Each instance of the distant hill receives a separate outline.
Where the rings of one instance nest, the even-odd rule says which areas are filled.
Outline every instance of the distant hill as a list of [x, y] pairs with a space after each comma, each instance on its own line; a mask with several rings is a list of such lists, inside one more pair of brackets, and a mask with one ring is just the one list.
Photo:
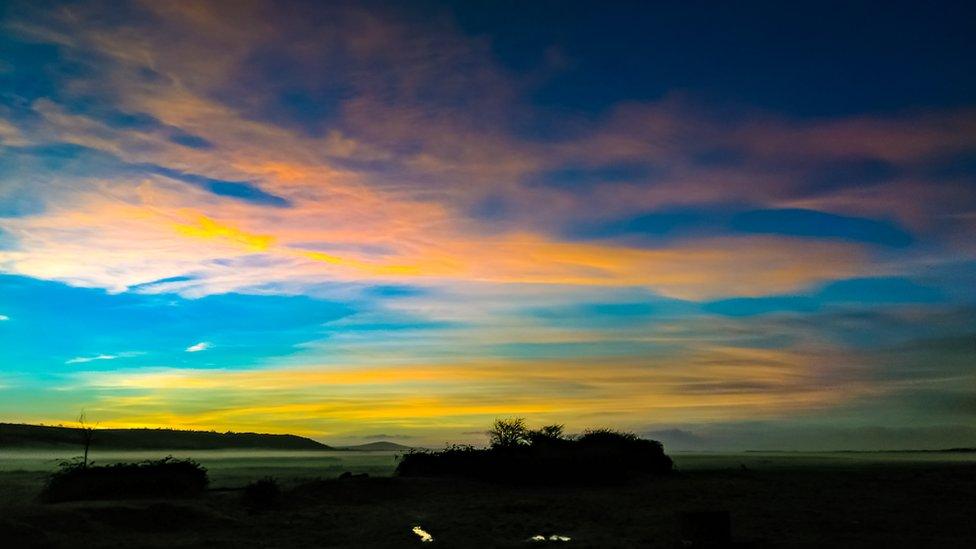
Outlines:
[[415, 448], [387, 441], [379, 441], [360, 445], [346, 446], [336, 448], [342, 450], [367, 451], [406, 451]]
[[[165, 429], [96, 429], [91, 446], [93, 450], [197, 450], [242, 449], [306, 450], [334, 450], [334, 448], [304, 437], [293, 435], [200, 431]], [[79, 428], [0, 423], [0, 449], [56, 449], [81, 447], [82, 434]]]

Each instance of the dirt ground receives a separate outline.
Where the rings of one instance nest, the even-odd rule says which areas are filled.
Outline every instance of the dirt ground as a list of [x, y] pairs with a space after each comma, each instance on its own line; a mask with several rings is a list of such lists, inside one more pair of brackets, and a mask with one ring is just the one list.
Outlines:
[[[412, 528], [418, 525], [435, 539], [429, 546], [462, 547], [542, 546], [675, 548], [678, 538], [678, 512], [725, 509], [731, 513], [733, 539], [765, 547], [804, 548], [843, 547], [976, 547], [976, 520], [972, 517], [976, 498], [976, 465], [966, 464], [897, 464], [825, 469], [808, 468], [697, 470], [666, 478], [646, 479], [623, 487], [514, 487], [444, 479], [377, 478], [310, 481], [287, 487], [280, 507], [257, 514], [243, 507], [239, 490], [213, 490], [200, 499], [84, 502], [45, 505], [36, 501], [37, 473], [0, 472], [0, 546], [68, 548], [195, 547], [207, 548], [406, 547], [423, 544]], [[569, 536], [570, 541], [532, 542], [528, 539], [537, 534]]]

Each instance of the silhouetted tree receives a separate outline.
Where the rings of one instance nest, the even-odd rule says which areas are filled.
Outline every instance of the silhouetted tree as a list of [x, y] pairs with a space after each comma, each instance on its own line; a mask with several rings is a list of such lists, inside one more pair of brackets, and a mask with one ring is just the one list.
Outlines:
[[87, 423], [86, 419], [86, 415], [83, 410], [79, 417], [78, 421], [82, 435], [83, 451], [84, 449], [83, 458], [83, 467], [87, 467], [89, 463], [88, 457], [92, 439], [93, 441], [95, 427]]
[[529, 432], [525, 424], [524, 418], [511, 418], [507, 419], [496, 419], [492, 427], [488, 432], [490, 441], [490, 445], [494, 448], [513, 448], [527, 443]]

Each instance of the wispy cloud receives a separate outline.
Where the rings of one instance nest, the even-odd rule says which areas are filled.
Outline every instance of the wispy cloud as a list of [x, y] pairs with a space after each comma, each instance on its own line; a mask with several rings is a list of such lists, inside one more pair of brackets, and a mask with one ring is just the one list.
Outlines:
[[80, 364], [98, 361], [102, 361], [115, 360], [123, 358], [129, 358], [139, 356], [145, 354], [143, 351], [127, 351], [113, 354], [101, 354], [90, 356], [81, 356], [70, 359], [65, 362], [67, 364]]
[[205, 351], [211, 348], [212, 344], [208, 342], [200, 342], [186, 348], [184, 352], [193, 353], [198, 352]]
[[120, 355], [101, 354], [96, 356], [84, 357], [77, 357], [70, 359], [65, 362], [67, 364], [78, 364], [91, 362], [95, 361], [106, 360], [114, 360], [120, 358]]
[[0, 321], [9, 321], [10, 319], [10, 317], [6, 315], [0, 314]]

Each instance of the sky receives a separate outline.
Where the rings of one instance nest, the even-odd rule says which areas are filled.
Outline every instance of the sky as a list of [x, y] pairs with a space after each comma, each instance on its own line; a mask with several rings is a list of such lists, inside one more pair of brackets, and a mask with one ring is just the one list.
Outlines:
[[976, 12], [968, 3], [588, 2], [0, 2], [0, 420], [69, 425], [82, 412], [101, 427], [160, 427], [294, 433], [337, 444], [386, 439], [408, 444], [479, 443], [495, 417], [525, 417], [531, 426], [561, 422], [569, 433], [606, 425], [661, 439], [669, 449], [882, 449], [976, 446]]

